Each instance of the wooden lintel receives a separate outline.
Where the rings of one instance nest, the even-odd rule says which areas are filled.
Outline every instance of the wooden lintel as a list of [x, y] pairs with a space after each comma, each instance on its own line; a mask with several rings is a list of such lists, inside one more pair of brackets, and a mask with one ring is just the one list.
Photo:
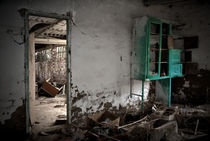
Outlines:
[[35, 38], [35, 44], [48, 44], [61, 45], [66, 45], [66, 40], [58, 39], [47, 39], [39, 38]]

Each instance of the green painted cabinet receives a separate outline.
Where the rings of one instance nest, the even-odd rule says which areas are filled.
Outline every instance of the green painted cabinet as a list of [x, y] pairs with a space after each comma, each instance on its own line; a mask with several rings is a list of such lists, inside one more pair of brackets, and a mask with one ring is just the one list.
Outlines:
[[172, 25], [169, 21], [158, 19], [152, 17], [144, 16], [144, 17], [136, 19], [134, 24], [133, 31], [133, 43], [131, 51], [131, 77], [132, 79], [141, 80], [153, 80], [164, 79], [177, 76], [182, 76], [182, 64], [180, 64], [180, 54], [181, 50], [177, 49], [169, 49], [168, 42], [168, 38], [169, 36], [173, 36], [172, 33]]
[[146, 78], [147, 54], [147, 29], [148, 17], [143, 17], [139, 19], [135, 19], [135, 22], [133, 30], [132, 48], [131, 55], [131, 77], [134, 79], [141, 80], [145, 80]]
[[[180, 60], [181, 56], [181, 50], [177, 49], [174, 49], [173, 42], [172, 26], [174, 23], [166, 20], [154, 18], [147, 16], [143, 16], [145, 17], [138, 18], [134, 20], [133, 33], [132, 37], [131, 60], [131, 79], [146, 81], [149, 80], [158, 80], [169, 79], [163, 82], [169, 84], [164, 86], [170, 86], [166, 89], [165, 87], [163, 90], [167, 90], [168, 100], [170, 106], [171, 90], [171, 78], [179, 76], [182, 76], [182, 65]], [[142, 82], [142, 89], [144, 88], [144, 84]], [[142, 98], [144, 94], [142, 90]]]

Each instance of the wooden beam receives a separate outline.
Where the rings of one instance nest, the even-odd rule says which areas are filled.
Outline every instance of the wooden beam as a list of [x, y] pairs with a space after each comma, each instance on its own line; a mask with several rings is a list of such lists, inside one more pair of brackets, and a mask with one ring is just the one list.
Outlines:
[[52, 23], [49, 25], [44, 27], [39, 30], [36, 31], [35, 35], [38, 36], [49, 29], [53, 27], [59, 23], [63, 21], [63, 19], [59, 19], [57, 20], [53, 23]]
[[61, 45], [66, 45], [66, 40], [58, 39], [47, 39], [39, 38], [35, 38], [35, 44], [48, 44]]
[[52, 45], [47, 45], [39, 48], [35, 47], [35, 51], [38, 52], [43, 51], [41, 50], [46, 50], [52, 48]]

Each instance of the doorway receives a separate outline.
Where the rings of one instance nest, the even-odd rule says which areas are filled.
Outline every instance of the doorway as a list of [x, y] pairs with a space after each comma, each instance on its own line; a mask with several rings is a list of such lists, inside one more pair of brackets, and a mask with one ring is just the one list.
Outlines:
[[40, 130], [55, 123], [56, 119], [60, 118], [64, 121], [70, 124], [71, 120], [71, 101], [70, 97], [71, 93], [71, 81], [70, 77], [71, 69], [71, 61], [70, 57], [71, 49], [70, 41], [71, 37], [71, 27], [70, 14], [67, 14], [67, 16], [28, 10], [25, 10], [25, 66], [25, 85], [26, 107], [26, 132], [30, 134], [31, 129]]

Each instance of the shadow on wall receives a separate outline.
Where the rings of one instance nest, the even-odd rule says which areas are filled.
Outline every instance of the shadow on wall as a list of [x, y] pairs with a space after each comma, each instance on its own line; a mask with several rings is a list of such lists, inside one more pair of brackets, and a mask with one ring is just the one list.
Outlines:
[[26, 113], [25, 108], [25, 104], [17, 108], [15, 112], [11, 114], [11, 118], [5, 121], [5, 124], [1, 124], [0, 122], [0, 125], [1, 139], [9, 140], [13, 139], [18, 140], [24, 140], [26, 137], [26, 116], [25, 118]]

